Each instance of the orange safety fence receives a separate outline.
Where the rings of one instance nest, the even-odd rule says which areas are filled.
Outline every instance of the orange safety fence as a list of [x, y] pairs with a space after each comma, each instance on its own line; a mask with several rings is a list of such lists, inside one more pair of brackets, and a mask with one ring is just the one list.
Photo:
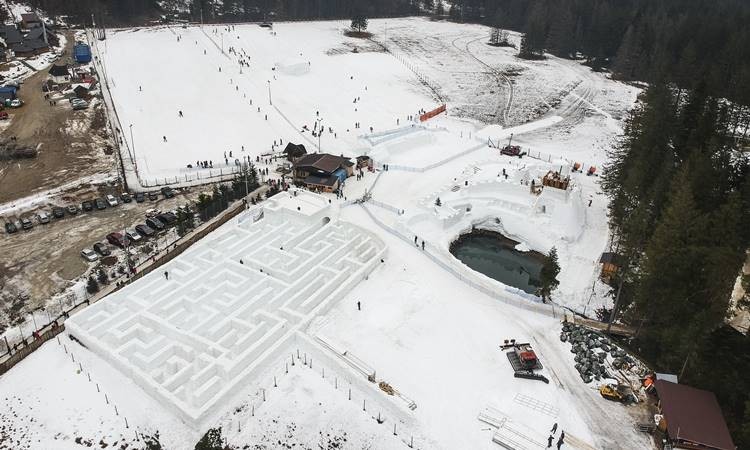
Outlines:
[[420, 122], [423, 122], [427, 120], [440, 114], [441, 113], [446, 111], [446, 105], [444, 104], [439, 107], [431, 111], [427, 112], [424, 114], [420, 115]]

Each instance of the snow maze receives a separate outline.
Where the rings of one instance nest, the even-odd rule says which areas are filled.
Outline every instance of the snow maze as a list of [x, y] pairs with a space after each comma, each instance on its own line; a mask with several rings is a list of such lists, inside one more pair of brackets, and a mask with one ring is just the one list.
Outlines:
[[385, 244], [374, 235], [356, 226], [327, 217], [329, 208], [314, 194], [300, 192], [298, 196], [280, 194], [263, 209], [263, 214], [248, 212], [217, 237], [202, 240], [167, 265], [77, 314], [66, 323], [69, 332], [91, 350], [129, 376], [143, 389], [189, 424], [197, 425], [214, 412], [214, 406], [227, 401], [294, 339], [294, 334], [314, 317], [325, 312], [373, 270], [385, 253]]

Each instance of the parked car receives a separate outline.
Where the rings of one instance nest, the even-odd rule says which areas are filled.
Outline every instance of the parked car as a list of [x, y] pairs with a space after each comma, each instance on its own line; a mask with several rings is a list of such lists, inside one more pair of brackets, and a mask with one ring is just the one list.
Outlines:
[[155, 230], [163, 230], [165, 227], [164, 223], [163, 223], [158, 219], [154, 217], [155, 218], [149, 218], [146, 220], [146, 224], [150, 227]]
[[166, 212], [156, 216], [156, 218], [160, 220], [160, 221], [168, 226], [174, 225], [177, 221], [177, 217], [174, 213], [170, 212]]
[[5, 225], [5, 229], [6, 233], [11, 234], [12, 234], [18, 231], [18, 229], [14, 222], [6, 222]]
[[50, 221], [50, 216], [45, 212], [41, 212], [37, 214], [37, 216], [38, 222], [41, 224], [48, 224]]
[[0, 120], [5, 120], [9, 119], [9, 115], [8, 113], [4, 111], [0, 111]]
[[94, 244], [93, 248], [96, 252], [102, 256], [109, 256], [111, 253], [108, 246], [105, 243], [99, 242], [95, 244]]
[[88, 102], [85, 101], [80, 99], [74, 99], [71, 103], [73, 111], [74, 110], [80, 110], [85, 109], [89, 106]]
[[140, 224], [135, 227], [136, 231], [140, 234], [145, 238], [151, 237], [155, 234], [155, 230], [150, 227], [144, 224]]
[[57, 206], [52, 208], [52, 213], [55, 218], [60, 219], [58, 218], [63, 218], [65, 214], [65, 210], [61, 207], [60, 207]]
[[135, 243], [141, 241], [142, 237], [135, 229], [127, 229], [126, 231], [125, 229], [125, 234], [129, 239], [131, 241]]
[[30, 219], [26, 218], [22, 218], [21, 221], [22, 228], [25, 230], [31, 230], [33, 227], [33, 223]]
[[159, 209], [151, 208], [146, 210], [145, 215], [148, 218], [152, 217], [156, 217], [157, 215], [161, 214], [161, 211]]
[[106, 236], [107, 240], [109, 243], [118, 247], [123, 248], [127, 247], [130, 243], [128, 237], [124, 234], [120, 232], [113, 232]]
[[149, 200], [153, 201], [158, 200], [158, 192], [149, 192], [148, 195]]
[[129, 193], [125, 192], [124, 192], [120, 195], [120, 199], [125, 203], [129, 203], [133, 200], [132, 199]]
[[77, 206], [75, 205], [68, 205], [66, 208], [68, 214], [73, 215], [77, 215], [79, 212], [79, 210]]
[[86, 212], [92, 211], [93, 209], [93, 205], [91, 201], [83, 201], [81, 205], [81, 209]]
[[166, 186], [161, 188], [161, 191], [165, 198], [173, 198], [175, 195], [174, 190], [170, 187]]
[[13, 99], [10, 104], [11, 107], [17, 108], [22, 106], [23, 104], [23, 102], [19, 99]]
[[137, 203], [143, 203], [145, 200], [145, 195], [143, 192], [139, 192], [135, 194], [135, 199]]
[[107, 205], [107, 203], [104, 199], [100, 198], [96, 198], [95, 201], [96, 208], [100, 210], [106, 209]]
[[113, 207], [118, 205], [118, 201], [117, 200], [113, 195], [109, 194], [107, 195], [106, 196], [106, 200], [109, 205], [109, 206]]
[[93, 262], [99, 259], [99, 255], [91, 249], [86, 248], [81, 251], [81, 256], [86, 260], [90, 262]]

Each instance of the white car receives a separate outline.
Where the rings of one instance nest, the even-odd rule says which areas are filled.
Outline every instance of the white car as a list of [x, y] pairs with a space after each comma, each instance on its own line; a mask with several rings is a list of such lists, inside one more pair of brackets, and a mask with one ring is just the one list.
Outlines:
[[86, 260], [90, 262], [93, 262], [99, 259], [99, 255], [91, 249], [86, 248], [81, 251], [81, 256]]
[[113, 207], [118, 205], [118, 202], [116, 198], [112, 195], [107, 195], [106, 198], [106, 200], [109, 205], [109, 206]]
[[13, 107], [18, 107], [22, 106], [23, 102], [19, 99], [14, 99], [13, 101], [12, 99], [10, 106]]
[[142, 238], [142, 237], [136, 230], [132, 229], [128, 229], [124, 231], [126, 232], [125, 233], [131, 241], [135, 242], [139, 242]]

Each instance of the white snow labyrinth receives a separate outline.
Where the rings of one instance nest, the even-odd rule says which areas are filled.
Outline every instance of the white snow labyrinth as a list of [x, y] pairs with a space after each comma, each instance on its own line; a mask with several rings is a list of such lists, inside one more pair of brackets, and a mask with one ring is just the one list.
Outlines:
[[214, 412], [213, 407], [223, 400], [227, 400], [273, 356], [287, 347], [296, 332], [314, 317], [325, 312], [373, 270], [385, 253], [385, 244], [371, 233], [351, 224], [329, 218], [331, 211], [326, 198], [300, 190], [297, 195], [282, 193], [264, 205], [262, 218], [253, 221], [252, 210], [224, 227], [229, 229], [202, 240], [163, 268], [169, 275], [168, 280], [160, 269], [73, 316], [66, 324], [70, 334], [132, 379], [143, 389], [189, 424], [197, 425]]

